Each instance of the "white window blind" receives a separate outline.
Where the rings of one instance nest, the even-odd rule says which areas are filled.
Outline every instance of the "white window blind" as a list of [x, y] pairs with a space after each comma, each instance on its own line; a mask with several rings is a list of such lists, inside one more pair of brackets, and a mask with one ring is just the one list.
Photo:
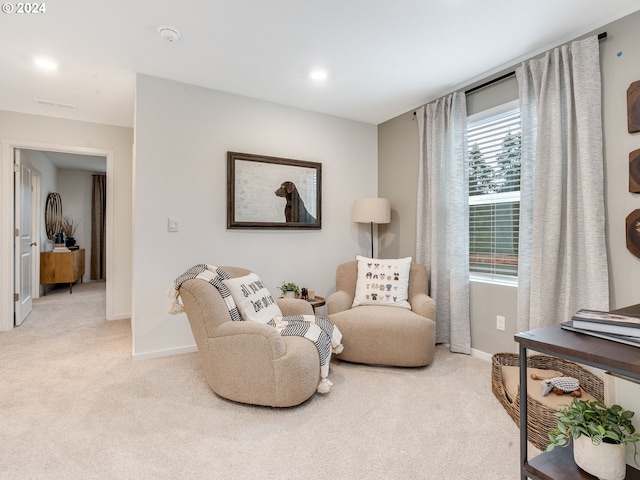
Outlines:
[[469, 118], [468, 131], [469, 165], [470, 247], [470, 273], [488, 278], [517, 277], [519, 216], [520, 204], [520, 148], [521, 144], [520, 113], [518, 108], [512, 108], [507, 111], [490, 115], [474, 121], [473, 117]]

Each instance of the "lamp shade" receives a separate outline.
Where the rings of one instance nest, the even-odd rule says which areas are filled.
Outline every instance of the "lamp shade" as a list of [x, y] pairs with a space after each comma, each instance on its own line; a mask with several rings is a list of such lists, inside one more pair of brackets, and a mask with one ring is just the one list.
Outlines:
[[379, 224], [390, 223], [390, 202], [388, 199], [380, 198], [365, 198], [361, 199], [356, 199], [353, 204], [352, 213], [353, 222], [360, 223], [374, 223]]

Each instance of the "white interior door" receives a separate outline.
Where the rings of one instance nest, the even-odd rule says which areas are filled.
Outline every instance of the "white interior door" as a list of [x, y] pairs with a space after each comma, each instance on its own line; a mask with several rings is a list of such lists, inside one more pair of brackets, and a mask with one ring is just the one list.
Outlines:
[[14, 321], [16, 326], [20, 325], [32, 311], [32, 251], [36, 244], [33, 240], [32, 218], [32, 171], [30, 163], [21, 159], [20, 150], [14, 149], [14, 182], [15, 188], [14, 217], [15, 239], [14, 243], [15, 257], [15, 269], [14, 291], [19, 295], [15, 305], [15, 312]]
[[31, 199], [32, 207], [31, 211], [32, 241], [33, 248], [31, 252], [31, 277], [32, 283], [31, 292], [33, 300], [40, 297], [40, 248], [37, 242], [40, 241], [40, 219], [42, 218], [41, 207], [41, 175], [39, 171], [32, 166], [31, 172], [32, 194]]

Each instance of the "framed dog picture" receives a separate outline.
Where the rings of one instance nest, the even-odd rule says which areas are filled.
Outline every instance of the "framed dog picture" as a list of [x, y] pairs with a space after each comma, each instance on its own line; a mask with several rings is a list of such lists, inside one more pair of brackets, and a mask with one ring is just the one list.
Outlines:
[[321, 163], [235, 152], [227, 152], [227, 229], [321, 229]]

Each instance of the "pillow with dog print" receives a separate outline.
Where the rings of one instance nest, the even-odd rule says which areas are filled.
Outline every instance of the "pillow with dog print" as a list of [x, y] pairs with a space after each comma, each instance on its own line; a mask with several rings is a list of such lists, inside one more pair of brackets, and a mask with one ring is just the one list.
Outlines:
[[408, 293], [409, 273], [412, 261], [412, 257], [397, 259], [374, 259], [356, 255], [356, 259], [358, 263], [358, 272], [355, 296], [352, 307], [363, 305], [376, 305], [393, 306], [410, 309], [411, 307], [408, 301]]
[[254, 273], [250, 273], [249, 275], [223, 280], [236, 304], [241, 315], [245, 321], [253, 321], [262, 323], [266, 323], [278, 316], [282, 316], [282, 312], [273, 297], [265, 286], [261, 279]]

